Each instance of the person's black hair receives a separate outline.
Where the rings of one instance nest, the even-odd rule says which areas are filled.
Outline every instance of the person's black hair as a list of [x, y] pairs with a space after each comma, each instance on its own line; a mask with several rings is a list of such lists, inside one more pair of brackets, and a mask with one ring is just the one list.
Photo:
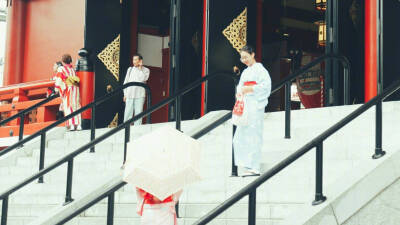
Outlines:
[[58, 61], [56, 62], [57, 66], [63, 66], [62, 62], [60, 61]]
[[240, 51], [241, 52], [246, 52], [250, 54], [251, 55], [253, 53], [255, 53], [254, 48], [252, 46], [248, 45], [247, 45], [243, 47], [242, 47]]
[[139, 60], [143, 60], [143, 59], [142, 55], [141, 55], [137, 53], [133, 55], [133, 58], [137, 56], [138, 58], [139, 56]]

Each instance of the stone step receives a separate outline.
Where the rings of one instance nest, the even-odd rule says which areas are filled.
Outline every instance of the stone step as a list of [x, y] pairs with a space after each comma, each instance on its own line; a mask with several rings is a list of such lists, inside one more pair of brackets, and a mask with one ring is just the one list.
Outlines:
[[[9, 218], [17, 217], [21, 218], [26, 217], [37, 217], [43, 215], [43, 211], [44, 212], [48, 211], [60, 205], [52, 204], [30, 204], [32, 205], [26, 204], [13, 204], [9, 206], [8, 210], [8, 214]], [[0, 210], [0, 214], [1, 216], [1, 212]]]
[[36, 219], [36, 217], [9, 217], [7, 221], [7, 225], [23, 225], [28, 224]]
[[[299, 204], [285, 204], [263, 203], [258, 203], [257, 208], [256, 214], [258, 219], [281, 219], [285, 217], [286, 211], [290, 208], [298, 207]], [[199, 218], [204, 215], [211, 210], [220, 204], [189, 204], [180, 202], [179, 209], [179, 215], [182, 219]], [[141, 218], [136, 212], [136, 204], [115, 204], [114, 213], [115, 218]], [[227, 212], [218, 217], [220, 218], [229, 219], [247, 219], [248, 205], [246, 202], [245, 204], [241, 203], [233, 206]], [[81, 217], [98, 217], [105, 216], [107, 211], [107, 204], [96, 204], [81, 214]]]

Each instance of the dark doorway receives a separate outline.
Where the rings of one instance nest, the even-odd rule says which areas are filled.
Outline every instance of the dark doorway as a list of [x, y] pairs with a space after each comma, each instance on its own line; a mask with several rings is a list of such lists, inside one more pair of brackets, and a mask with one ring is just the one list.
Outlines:
[[[364, 102], [364, 97], [365, 69], [364, 64], [365, 60], [364, 53], [365, 40], [364, 17], [365, 5], [363, 0], [342, 0], [338, 1], [339, 5], [338, 9], [339, 33], [339, 52], [349, 59], [352, 71], [350, 75], [350, 104], [359, 104]], [[339, 79], [339, 92], [340, 96], [339, 99], [343, 99], [343, 93], [341, 90], [343, 90], [343, 74], [341, 73], [334, 75]], [[343, 104], [343, 100], [338, 103]]]
[[[211, 74], [223, 71], [231, 71], [234, 66], [241, 68], [243, 68], [238, 50], [235, 47], [235, 36], [223, 35], [223, 31], [227, 29], [231, 26], [236, 27], [241, 26], [241, 23], [235, 24], [235, 18], [238, 21], [243, 21], [243, 17], [241, 15], [249, 14], [247, 1], [239, 0], [232, 0], [228, 2], [224, 0], [210, 0], [209, 3], [208, 38], [208, 74]], [[208, 82], [206, 88], [206, 111], [208, 112], [218, 110], [231, 110], [234, 104], [235, 88], [235, 84], [230, 78], [224, 77], [216, 78]], [[252, 34], [242, 27], [239, 28], [240, 32], [238, 41], [242, 41], [246, 34], [248, 39]], [[247, 25], [251, 22], [247, 21]]]
[[[346, 0], [334, 1], [327, 5], [328, 9], [321, 9], [315, 4], [315, 0], [288, 0], [284, 1], [264, 1], [263, 12], [263, 53], [262, 62], [269, 71], [274, 84], [293, 71], [305, 65], [318, 57], [330, 52], [342, 54], [349, 59], [352, 69], [350, 76], [350, 103], [361, 103], [364, 98], [364, 2], [360, 0]], [[331, 104], [325, 100], [328, 94], [324, 89], [324, 85], [332, 88], [337, 95], [333, 96], [336, 100], [336, 104], [340, 105], [344, 104], [343, 97], [344, 89], [343, 70], [339, 64], [329, 73], [326, 69], [327, 63], [321, 63], [295, 81], [302, 105], [306, 108], [320, 107]], [[282, 110], [284, 105], [284, 92], [280, 91], [270, 97], [269, 111], [275, 111]], [[334, 44], [326, 42], [329, 34], [327, 20], [331, 17], [333, 29], [337, 29], [337, 35], [333, 39]], [[325, 34], [320, 32], [325, 30]]]
[[[383, 8], [382, 12], [383, 18], [383, 34], [382, 32], [383, 39], [382, 46], [383, 50], [382, 54], [383, 60], [383, 88], [386, 88], [399, 79], [400, 79], [400, 63], [398, 63], [400, 51], [400, 31], [398, 27], [398, 21], [400, 21], [400, 2], [397, 0], [380, 0], [381, 4], [383, 4]], [[400, 92], [398, 91], [391, 96], [386, 100], [400, 100]]]
[[[165, 37], [165, 47], [162, 51], [163, 57], [163, 64], [161, 72], [153, 68], [154, 73], [150, 75], [149, 85], [152, 90], [154, 96], [161, 95], [158, 97], [153, 97], [153, 104], [158, 102], [173, 94], [176, 88], [181, 89], [188, 85], [196, 80], [201, 78], [202, 52], [202, 38], [203, 0], [181, 0], [180, 6], [181, 22], [179, 25], [180, 33], [180, 49], [178, 70], [177, 77], [172, 77], [175, 75], [170, 75], [170, 32], [171, 0], [139, 0], [139, 14], [138, 18], [139, 30], [139, 35], [143, 34], [147, 34]], [[188, 120], [200, 117], [201, 93], [201, 88], [199, 87], [183, 96], [182, 101], [182, 120]], [[153, 117], [157, 119], [153, 122], [164, 122], [175, 119], [167, 107], [165, 107], [159, 112], [155, 112]], [[139, 50], [140, 48], [140, 37], [139, 39]]]
[[[264, 1], [263, 8], [262, 52], [262, 62], [269, 72], [271, 77], [272, 83], [277, 83], [293, 72], [325, 53], [325, 44], [318, 37], [319, 26], [323, 24], [325, 18], [324, 11], [316, 9], [314, 0], [287, 0], [285, 1]], [[322, 100], [323, 90], [324, 64], [316, 66], [297, 80], [293, 85], [297, 88], [299, 95], [299, 99], [306, 108], [320, 107], [324, 104]], [[279, 111], [284, 109], [284, 89], [271, 95], [267, 111]], [[300, 104], [298, 101], [292, 108], [300, 108]]]

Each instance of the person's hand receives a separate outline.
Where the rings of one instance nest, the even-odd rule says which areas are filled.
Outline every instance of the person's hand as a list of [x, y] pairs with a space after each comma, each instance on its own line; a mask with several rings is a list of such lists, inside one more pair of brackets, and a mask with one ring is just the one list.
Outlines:
[[233, 71], [236, 75], [240, 76], [240, 69], [236, 66], [233, 67]]
[[125, 103], [126, 101], [126, 97], [124, 95], [123, 100]]
[[254, 92], [253, 91], [253, 87], [249, 86], [245, 86], [244, 88], [243, 86], [241, 92], [242, 90], [242, 94], [245, 94], [243, 95], [250, 93]]

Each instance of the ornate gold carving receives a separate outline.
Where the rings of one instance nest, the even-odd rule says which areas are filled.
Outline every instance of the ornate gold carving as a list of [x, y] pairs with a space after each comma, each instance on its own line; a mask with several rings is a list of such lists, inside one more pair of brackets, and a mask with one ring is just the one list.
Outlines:
[[107, 46], [103, 51], [98, 54], [98, 58], [103, 62], [106, 67], [113, 75], [116, 79], [118, 82], [119, 78], [119, 67], [120, 47], [120, 35], [118, 35], [116, 39], [115, 39], [109, 44]]
[[114, 118], [110, 124], [109, 123], [108, 128], [114, 128], [118, 126], [118, 114], [117, 112]]
[[233, 47], [234, 48], [240, 53], [240, 49], [246, 45], [247, 31], [247, 8], [245, 8], [241, 14], [233, 20], [231, 24], [223, 30], [223, 34], [229, 41]]

